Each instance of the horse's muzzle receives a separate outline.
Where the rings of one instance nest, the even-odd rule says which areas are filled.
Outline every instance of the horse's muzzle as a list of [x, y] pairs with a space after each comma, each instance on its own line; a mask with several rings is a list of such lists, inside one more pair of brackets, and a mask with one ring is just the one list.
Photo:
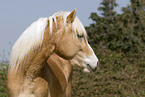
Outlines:
[[91, 72], [95, 72], [96, 71], [99, 64], [99, 60], [97, 63], [97, 66], [94, 68], [92, 68], [88, 63], [87, 66], [88, 70]]

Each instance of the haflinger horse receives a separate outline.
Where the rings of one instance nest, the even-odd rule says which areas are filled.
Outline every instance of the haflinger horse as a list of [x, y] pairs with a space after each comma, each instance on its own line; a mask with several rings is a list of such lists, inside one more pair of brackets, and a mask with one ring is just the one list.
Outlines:
[[[76, 15], [76, 8], [74, 11], [70, 12], [63, 12], [61, 11], [56, 13], [48, 18], [41, 18], [36, 21], [29, 26], [22, 34], [18, 39], [14, 45], [12, 49], [10, 63], [7, 80], [7, 91], [8, 97], [55, 97], [54, 93], [54, 89], [49, 88], [52, 86], [57, 88], [57, 85], [55, 85], [46, 79], [52, 74], [50, 69], [49, 70], [49, 66], [55, 66], [55, 63], [52, 63], [52, 65], [46, 65], [47, 61], [51, 55], [55, 54], [64, 59], [68, 61], [67, 65], [72, 64], [77, 65], [86, 71], [88, 71], [91, 69], [96, 69], [98, 60], [94, 52], [88, 43], [87, 39], [87, 35], [84, 27]], [[64, 97], [64, 95], [57, 95], [57, 97]], [[60, 74], [59, 79], [63, 78]]]

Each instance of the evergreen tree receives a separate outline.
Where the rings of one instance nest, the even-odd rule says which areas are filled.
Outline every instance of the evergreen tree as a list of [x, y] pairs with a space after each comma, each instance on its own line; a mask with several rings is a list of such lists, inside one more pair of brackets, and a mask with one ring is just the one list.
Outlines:
[[118, 5], [115, 0], [103, 0], [101, 3], [102, 6], [97, 9], [103, 12], [100, 14], [103, 16], [100, 16], [96, 13], [91, 13], [90, 18], [95, 22], [88, 27], [86, 27], [90, 40], [89, 42], [93, 44], [92, 45], [94, 44], [94, 47], [96, 43], [97, 44], [102, 48], [108, 48], [108, 45], [110, 45], [110, 43], [113, 39], [114, 36], [116, 32], [115, 30], [114, 23], [116, 23], [116, 17], [117, 15], [115, 10], [114, 12], [114, 8]]
[[131, 6], [130, 4], [127, 8], [123, 8], [124, 15], [123, 13], [121, 16], [121, 18], [123, 25], [124, 30], [125, 28], [124, 32], [126, 32], [126, 40], [125, 38], [126, 42], [130, 45], [128, 45], [129, 51], [136, 52], [143, 52], [145, 48], [144, 44], [145, 46], [145, 10], [144, 12], [145, 5], [145, 1], [143, 0], [131, 0]]
[[145, 12], [144, 8], [145, 8], [144, 0], [131, 0], [131, 5], [125, 8], [123, 8], [123, 14], [119, 15], [114, 11], [114, 7], [118, 6], [117, 5], [115, 1], [116, 0], [103, 0], [102, 4], [101, 2], [102, 7], [99, 7], [98, 10], [102, 11], [101, 16], [100, 16], [96, 13], [91, 13], [90, 18], [95, 22], [88, 27], [86, 27], [90, 41], [89, 41], [93, 46], [97, 48], [97, 47], [110, 49], [114, 51], [120, 51], [125, 53], [130, 52], [143, 52], [145, 48], [145, 20]]
[[114, 1], [116, 0], [103, 0], [103, 2], [101, 2], [101, 6], [102, 4], [103, 6], [98, 8], [99, 11], [102, 11], [101, 15], [102, 13], [102, 16], [107, 17], [111, 17], [115, 15], [116, 15], [116, 11], [114, 11], [114, 7], [118, 6], [118, 4]]

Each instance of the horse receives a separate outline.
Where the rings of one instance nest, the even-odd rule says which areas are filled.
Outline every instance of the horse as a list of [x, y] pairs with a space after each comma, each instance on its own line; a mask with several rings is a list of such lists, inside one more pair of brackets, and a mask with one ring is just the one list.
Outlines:
[[77, 65], [86, 71], [88, 71], [91, 69], [96, 69], [98, 61], [98, 59], [90, 45], [88, 43], [87, 38], [87, 34], [85, 29], [78, 17], [76, 15], [76, 8], [74, 11], [70, 12], [66, 12], [60, 11], [47, 18], [40, 18], [36, 21], [34, 22], [23, 32], [14, 45], [12, 49], [7, 79], [7, 91], [8, 97], [51, 97], [49, 87], [50, 83], [44, 78], [44, 74], [43, 72], [46, 65], [47, 61], [51, 55], [55, 53], [62, 58], [69, 61], [72, 65], [73, 64]]

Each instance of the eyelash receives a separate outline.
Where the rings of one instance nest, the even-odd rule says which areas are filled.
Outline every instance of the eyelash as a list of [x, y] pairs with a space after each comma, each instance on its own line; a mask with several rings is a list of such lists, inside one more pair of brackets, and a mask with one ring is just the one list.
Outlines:
[[83, 38], [85, 36], [81, 35], [77, 35], [78, 38]]

